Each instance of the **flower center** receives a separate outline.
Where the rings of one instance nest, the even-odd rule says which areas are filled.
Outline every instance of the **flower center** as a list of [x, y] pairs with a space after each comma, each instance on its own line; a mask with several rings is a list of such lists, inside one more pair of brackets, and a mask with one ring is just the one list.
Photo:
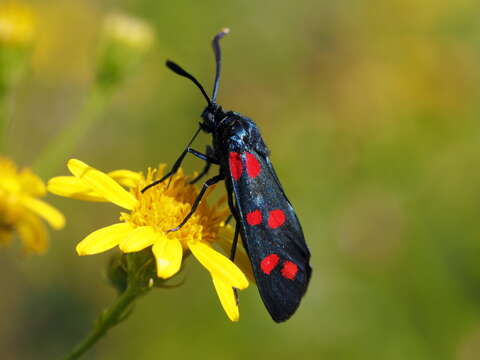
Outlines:
[[161, 176], [161, 171], [157, 174], [154, 170], [149, 170], [145, 180], [139, 182], [138, 187], [132, 191], [139, 201], [138, 206], [129, 213], [122, 213], [121, 220], [128, 222], [135, 227], [144, 226], [152, 226], [156, 232], [163, 233], [169, 238], [179, 240], [186, 250], [189, 241], [207, 241], [212, 242], [216, 240], [221, 221], [227, 217], [229, 212], [224, 206], [220, 208], [220, 204], [210, 207], [206, 201], [208, 193], [203, 198], [196, 211], [184, 225], [178, 231], [166, 232], [180, 225], [191, 210], [193, 204], [198, 195], [198, 189], [193, 185], [189, 184], [189, 179], [180, 171], [175, 175], [142, 194], [140, 190]]

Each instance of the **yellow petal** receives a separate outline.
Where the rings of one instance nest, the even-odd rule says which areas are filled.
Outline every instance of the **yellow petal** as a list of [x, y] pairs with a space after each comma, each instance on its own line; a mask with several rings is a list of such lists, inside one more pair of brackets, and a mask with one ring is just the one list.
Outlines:
[[221, 277], [223, 281], [230, 284], [230, 285], [239, 289], [244, 289], [248, 287], [248, 281], [246, 277], [238, 267], [225, 256], [213, 249], [211, 246], [199, 241], [192, 241], [188, 243], [189, 248], [193, 254], [202, 265], [209, 270], [212, 276]]
[[106, 198], [109, 201], [128, 210], [132, 210], [137, 205], [137, 201], [133, 195], [128, 192], [120, 185], [106, 174], [76, 159], [72, 159], [68, 161], [68, 167], [74, 176], [83, 180], [97, 193], [101, 196]]
[[21, 201], [24, 206], [46, 220], [54, 229], [60, 229], [64, 227], [65, 223], [65, 218], [62, 213], [52, 206], [41, 200], [28, 196], [24, 196]]
[[112, 248], [119, 244], [121, 240], [127, 236], [133, 230], [132, 226], [127, 223], [120, 223], [112, 225], [100, 229], [90, 234], [79, 243], [76, 248], [78, 255], [89, 255], [103, 252]]
[[23, 169], [20, 174], [19, 180], [22, 184], [22, 188], [30, 194], [36, 196], [41, 196], [45, 195], [46, 191], [44, 183], [40, 178], [29, 169]]
[[89, 185], [84, 181], [78, 178], [71, 176], [59, 176], [51, 179], [48, 182], [47, 188], [49, 192], [61, 196], [80, 200], [100, 202], [104, 202], [109, 201], [93, 191]]
[[108, 175], [120, 184], [127, 187], [132, 188], [136, 187], [141, 179], [141, 173], [128, 170], [114, 170], [116, 171], [109, 172]]
[[157, 273], [158, 277], [166, 279], [171, 277], [177, 273], [180, 269], [182, 260], [183, 251], [181, 243], [176, 239], [168, 239], [166, 235], [162, 234], [157, 239], [152, 249], [157, 263]]
[[221, 304], [230, 320], [235, 322], [239, 320], [239, 310], [235, 293], [231, 285], [223, 280], [223, 278], [214, 276], [212, 274], [212, 279], [218, 296], [220, 300]]
[[24, 245], [24, 249], [26, 252], [43, 253], [45, 252], [48, 246], [48, 233], [46, 230], [45, 226], [40, 219], [36, 216], [32, 214], [27, 214], [16, 225], [16, 229]]
[[[250, 260], [243, 247], [241, 241], [238, 241], [237, 248], [234, 263], [238, 266], [251, 282], [256, 283], [256, 280], [254, 276]], [[231, 250], [233, 237], [234, 235], [229, 226], [221, 228], [219, 232], [217, 241], [220, 246], [226, 254], [230, 254]]]
[[122, 251], [126, 253], [131, 252], [136, 252], [142, 250], [147, 247], [152, 245], [156, 241], [157, 235], [152, 226], [142, 226], [136, 228], [132, 231], [121, 241], [119, 246]]

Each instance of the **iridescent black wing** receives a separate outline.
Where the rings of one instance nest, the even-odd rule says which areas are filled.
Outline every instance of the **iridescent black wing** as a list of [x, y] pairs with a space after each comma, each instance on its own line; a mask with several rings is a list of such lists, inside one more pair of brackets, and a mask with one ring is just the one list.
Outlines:
[[311, 273], [311, 269], [309, 264], [310, 254], [304, 238], [303, 231], [292, 206], [286, 196], [276, 175], [268, 156], [246, 147], [240, 153], [238, 141], [229, 148], [229, 172], [227, 181], [231, 186], [239, 214], [240, 230], [244, 246], [250, 258], [259, 291], [265, 305], [272, 317], [277, 322], [285, 321], [296, 311], [307, 288]]

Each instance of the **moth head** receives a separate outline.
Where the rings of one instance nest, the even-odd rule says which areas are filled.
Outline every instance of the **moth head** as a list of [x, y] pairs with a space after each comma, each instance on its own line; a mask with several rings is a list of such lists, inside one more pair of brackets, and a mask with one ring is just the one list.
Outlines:
[[224, 37], [229, 31], [226, 27], [213, 38], [212, 45], [214, 51], [216, 67], [214, 86], [211, 99], [207, 94], [204, 88], [196, 78], [177, 64], [167, 59], [166, 66], [172, 71], [179, 75], [187, 78], [193, 82], [201, 92], [207, 102], [207, 106], [203, 111], [201, 116], [203, 120], [200, 124], [200, 128], [208, 133], [213, 132], [216, 123], [220, 121], [224, 117], [224, 113], [220, 105], [216, 104], [216, 100], [219, 88], [219, 84], [221, 68], [221, 60], [220, 39]]
[[201, 115], [203, 122], [199, 123], [202, 130], [208, 133], [212, 133], [219, 122], [225, 117], [225, 113], [220, 105], [214, 103], [207, 106], [203, 111]]

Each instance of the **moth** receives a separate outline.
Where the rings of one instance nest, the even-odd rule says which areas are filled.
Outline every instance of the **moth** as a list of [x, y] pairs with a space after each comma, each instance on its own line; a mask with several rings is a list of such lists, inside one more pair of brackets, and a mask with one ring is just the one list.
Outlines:
[[[209, 187], [221, 181], [225, 182], [229, 206], [236, 223], [230, 259], [234, 260], [239, 234], [251, 262], [258, 289], [262, 299], [273, 320], [278, 323], [289, 319], [297, 309], [307, 289], [311, 275], [310, 255], [301, 226], [294, 210], [283, 189], [269, 157], [270, 152], [264, 142], [257, 126], [253, 120], [237, 112], [224, 110], [216, 101], [218, 92], [221, 67], [221, 51], [219, 42], [230, 30], [224, 29], [214, 37], [212, 44], [215, 56], [216, 70], [213, 92], [210, 98], [196, 78], [172, 61], [167, 61], [166, 66], [175, 73], [191, 80], [198, 87], [208, 104], [202, 113], [198, 129], [169, 172], [160, 179], [145, 187], [142, 192], [159, 183], [164, 181], [178, 171], [185, 157], [189, 153], [205, 161], [205, 167], [192, 182], [196, 182], [207, 174], [212, 164], [219, 166], [219, 172], [204, 183], [189, 213], [177, 227], [168, 231], [175, 231], [181, 228], [194, 213], [204, 194]], [[192, 143], [201, 131], [212, 135], [212, 145], [203, 153], [192, 148]]]

